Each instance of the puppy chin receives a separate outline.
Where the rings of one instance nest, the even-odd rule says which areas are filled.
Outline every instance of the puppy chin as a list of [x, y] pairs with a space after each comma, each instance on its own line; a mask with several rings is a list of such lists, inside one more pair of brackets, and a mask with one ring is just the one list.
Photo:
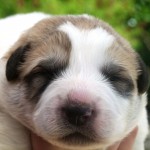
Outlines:
[[119, 141], [124, 137], [118, 137], [118, 139], [116, 142], [116, 139], [108, 139], [96, 141], [97, 140], [90, 139], [87, 137], [81, 135], [77, 133], [70, 135], [62, 137], [63, 138], [55, 139], [47, 139], [46, 137], [45, 142], [46, 140], [49, 144], [49, 145], [63, 149], [73, 150], [77, 149], [79, 150], [83, 150], [87, 149], [85, 150], [101, 149], [105, 149], [117, 142]]
[[[84, 129], [79, 129], [81, 130], [73, 129], [72, 127], [67, 128], [67, 126], [55, 124], [56, 125], [49, 124], [49, 127], [48, 124], [45, 122], [47, 121], [42, 121], [37, 119], [35, 124], [36, 124], [39, 126], [34, 128], [36, 128], [36, 133], [42, 137], [51, 144], [57, 147], [66, 149], [70, 149], [70, 150], [74, 149], [83, 150], [88, 149], [86, 150], [100, 149], [104, 149], [117, 142], [124, 138], [130, 131], [126, 131], [126, 134], [125, 132], [125, 128], [123, 125], [122, 129], [121, 129], [113, 128], [115, 129], [110, 132], [114, 131], [113, 133], [109, 133], [105, 132], [100, 129], [96, 128], [96, 123], [93, 127], [93, 131], [91, 131], [87, 129], [84, 131]], [[52, 132], [48, 129], [53, 128]], [[99, 135], [95, 135], [98, 133], [99, 131]], [[88, 132], [85, 133], [85, 131], [88, 131]], [[40, 117], [38, 118], [42, 118], [44, 117]], [[120, 130], [119, 132], [118, 134], [118, 130]], [[94, 130], [95, 127], [95, 132]], [[54, 132], [55, 130], [55, 134]], [[105, 138], [104, 136], [105, 134]]]

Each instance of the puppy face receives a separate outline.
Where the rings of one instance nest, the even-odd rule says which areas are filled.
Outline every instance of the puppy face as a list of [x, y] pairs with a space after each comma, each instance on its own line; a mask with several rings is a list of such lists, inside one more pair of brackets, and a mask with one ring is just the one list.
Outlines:
[[5, 104], [10, 114], [34, 132], [41, 136], [48, 141], [58, 146], [65, 147], [70, 149], [74, 147], [79, 148], [95, 148], [107, 146], [126, 136], [136, 125], [144, 108], [146, 103], [142, 98], [148, 87], [148, 76], [144, 64], [138, 56], [132, 49], [128, 43], [122, 38], [110, 27], [105, 23], [92, 17], [86, 16], [62, 16], [43, 20], [27, 31], [12, 48], [6, 56], [7, 60], [6, 75], [8, 81], [7, 86], [8, 95], [6, 97]]

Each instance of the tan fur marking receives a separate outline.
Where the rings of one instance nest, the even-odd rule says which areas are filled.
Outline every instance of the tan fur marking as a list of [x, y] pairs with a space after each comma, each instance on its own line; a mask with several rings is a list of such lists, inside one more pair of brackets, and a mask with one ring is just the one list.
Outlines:
[[137, 77], [137, 73], [136, 71], [137, 67], [137, 63], [135, 58], [136, 56], [135, 52], [132, 49], [127, 41], [125, 40], [112, 29], [114, 28], [111, 27], [106, 23], [93, 17], [77, 16], [78, 17], [74, 16], [68, 15], [70, 16], [59, 16], [55, 17], [55, 16], [48, 19], [45, 19], [36, 24], [33, 28], [29, 29], [22, 37], [12, 48], [6, 55], [5, 58], [9, 58], [12, 53], [16, 49], [21, 45], [25, 45], [25, 43], [31, 43], [32, 50], [28, 51], [26, 55], [27, 55], [26, 62], [21, 66], [21, 70], [23, 70], [22, 76], [23, 75], [27, 73], [41, 61], [41, 60], [46, 59], [52, 57], [57, 57], [58, 59], [61, 63], [65, 63], [69, 60], [69, 56], [71, 48], [71, 43], [68, 37], [65, 33], [61, 32], [56, 29], [61, 25], [65, 23], [70, 22], [76, 26], [81, 29], [91, 29], [95, 28], [100, 27], [104, 29], [115, 37], [115, 41], [113, 45], [109, 48], [108, 53], [112, 58], [113, 60], [115, 57], [115, 61], [117, 61], [123, 63], [119, 65], [125, 66], [129, 71], [134, 81]]
[[[111, 61], [125, 68], [132, 79], [134, 83], [135, 86], [135, 88], [137, 83], [136, 82], [138, 77], [138, 73], [137, 71], [138, 65], [136, 56], [137, 56], [136, 54], [128, 44], [124, 44], [123, 47], [115, 41], [112, 46], [111, 46], [107, 52], [108, 58], [109, 56], [110, 61], [111, 63]], [[136, 88], [135, 90], [137, 90]], [[126, 49], [128, 50], [125, 50]]]

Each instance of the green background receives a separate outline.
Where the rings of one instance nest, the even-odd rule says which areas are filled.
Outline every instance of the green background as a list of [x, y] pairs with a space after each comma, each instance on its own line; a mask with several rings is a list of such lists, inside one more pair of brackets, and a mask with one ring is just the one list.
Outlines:
[[[129, 41], [137, 52], [139, 52], [146, 64], [150, 67], [150, 0], [0, 0], [0, 18], [5, 17], [14, 14], [19, 13], [23, 13], [35, 11], [40, 11], [52, 14], [80, 14], [85, 13], [93, 15], [106, 21], [111, 25], [124, 37], [129, 40]], [[150, 107], [149, 105], [149, 109], [150, 111]]]

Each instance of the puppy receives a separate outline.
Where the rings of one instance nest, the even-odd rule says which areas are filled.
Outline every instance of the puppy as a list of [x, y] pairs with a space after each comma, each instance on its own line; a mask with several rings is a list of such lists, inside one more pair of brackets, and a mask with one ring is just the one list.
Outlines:
[[[25, 19], [25, 15], [20, 16], [23, 20], [20, 26], [17, 21], [13, 29], [9, 33], [6, 27], [2, 29], [2, 33], [8, 35], [5, 42], [6, 47], [1, 45], [1, 51], [5, 51], [2, 55], [0, 66], [1, 70], [0, 83], [0, 119], [2, 123], [0, 127], [0, 150], [30, 150], [30, 131], [38, 135], [51, 144], [55, 146], [55, 149], [94, 150], [105, 150], [111, 145], [125, 138], [137, 125], [139, 129], [134, 148], [134, 150], [144, 150], [144, 142], [148, 132], [147, 116], [145, 107], [147, 103], [146, 92], [148, 88], [148, 73], [143, 62], [136, 52], [131, 47], [129, 43], [119, 35], [106, 23], [91, 16], [86, 15], [50, 16], [36, 13], [38, 14], [30, 14]], [[19, 21], [19, 18], [14, 17], [7, 20], [15, 18]], [[24, 22], [28, 24], [23, 26]], [[14, 32], [12, 36], [11, 32]]]

